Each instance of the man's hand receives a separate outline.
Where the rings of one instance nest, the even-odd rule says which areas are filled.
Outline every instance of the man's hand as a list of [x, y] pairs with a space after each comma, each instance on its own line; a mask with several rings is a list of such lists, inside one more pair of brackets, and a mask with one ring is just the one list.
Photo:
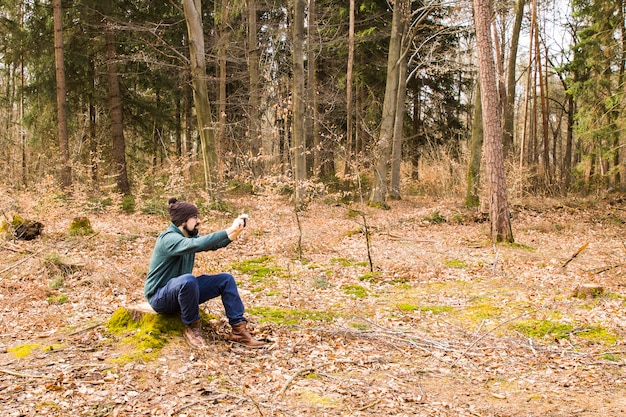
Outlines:
[[248, 215], [246, 214], [241, 214], [234, 220], [232, 225], [226, 230], [228, 237], [231, 241], [237, 239], [241, 233], [247, 225]]

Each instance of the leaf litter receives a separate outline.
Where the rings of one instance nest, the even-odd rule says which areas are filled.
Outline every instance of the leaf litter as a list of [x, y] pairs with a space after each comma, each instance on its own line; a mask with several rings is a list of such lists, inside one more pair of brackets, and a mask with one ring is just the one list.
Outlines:
[[[167, 219], [157, 215], [117, 213], [113, 210], [87, 214], [96, 233], [89, 236], [69, 236], [71, 213], [83, 214], [81, 208], [64, 202], [46, 209], [44, 235], [33, 241], [2, 240], [0, 340], [0, 411], [7, 416], [209, 416], [617, 416], [626, 414], [625, 375], [626, 297], [625, 213], [616, 210], [609, 220], [605, 203], [578, 205], [531, 202], [514, 206], [513, 225], [516, 245], [493, 245], [488, 242], [488, 223], [473, 222], [471, 213], [448, 201], [431, 202], [414, 196], [392, 202], [392, 210], [365, 209], [368, 229], [346, 207], [315, 201], [298, 214], [300, 229], [291, 203], [282, 196], [230, 196], [233, 207], [245, 207], [250, 215], [249, 230], [226, 249], [197, 255], [196, 273], [230, 271], [237, 278], [253, 331], [271, 342], [266, 349], [251, 351], [225, 343], [228, 328], [219, 299], [206, 302], [204, 332], [211, 345], [206, 352], [191, 351], [178, 333], [170, 334], [164, 347], [134, 360], [120, 360], [131, 347], [106, 329], [108, 320], [118, 308], [143, 303], [143, 280], [156, 235], [167, 226]], [[227, 227], [232, 219], [226, 214], [207, 213], [202, 225], [205, 232]], [[589, 300], [571, 296], [577, 286], [588, 283], [603, 286], [603, 294]], [[268, 269], [262, 276], [236, 269], [244, 262], [262, 259]], [[16, 203], [24, 216], [37, 217], [34, 196], [25, 196]], [[81, 267], [49, 268], [51, 257], [64, 265]], [[364, 233], [370, 233], [370, 256]], [[586, 243], [586, 249], [567, 262]]]

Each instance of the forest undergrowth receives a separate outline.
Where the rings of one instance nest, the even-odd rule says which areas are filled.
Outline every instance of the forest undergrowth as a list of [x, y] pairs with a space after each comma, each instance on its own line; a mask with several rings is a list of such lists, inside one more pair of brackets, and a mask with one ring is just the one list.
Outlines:
[[[249, 350], [226, 343], [228, 329], [219, 299], [203, 304], [203, 331], [210, 343], [207, 352], [192, 351], [184, 342], [179, 327], [148, 315], [139, 322], [110, 320], [143, 301], [143, 280], [156, 236], [169, 224], [163, 213], [147, 214], [33, 194], [4, 192], [2, 202], [5, 222], [16, 215], [43, 223], [43, 235], [31, 241], [17, 240], [6, 234], [0, 242], [0, 414], [7, 416], [461, 416], [617, 416], [626, 415], [626, 199], [614, 196], [610, 199], [527, 200], [512, 203], [514, 244], [490, 244], [488, 221], [452, 200], [412, 197], [390, 202], [391, 210], [380, 210], [318, 198], [296, 214], [289, 198], [272, 193], [228, 195], [226, 199], [233, 213], [202, 210], [203, 233], [227, 227], [240, 211], [251, 215], [247, 231], [227, 248], [197, 255], [196, 273], [230, 271], [237, 279], [254, 333], [270, 342], [265, 349]], [[69, 233], [72, 219], [88, 218], [91, 229], [83, 233]]]

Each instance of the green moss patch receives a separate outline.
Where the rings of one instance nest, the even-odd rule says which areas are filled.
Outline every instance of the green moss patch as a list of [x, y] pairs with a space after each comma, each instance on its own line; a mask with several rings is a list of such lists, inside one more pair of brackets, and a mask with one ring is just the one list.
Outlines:
[[591, 343], [603, 344], [608, 346], [616, 344], [621, 338], [602, 326], [577, 326], [569, 324], [565, 324], [548, 320], [526, 320], [513, 325], [513, 329], [521, 333], [525, 336], [540, 339], [551, 339], [555, 340], [576, 337]]
[[451, 268], [463, 269], [467, 268], [467, 263], [461, 260], [444, 260], [443, 263], [446, 267]]
[[311, 310], [298, 310], [267, 307], [254, 307], [247, 310], [249, 314], [259, 317], [259, 322], [272, 322], [281, 325], [293, 325], [298, 324], [304, 321], [331, 321], [334, 317], [331, 313]]
[[285, 271], [281, 268], [271, 263], [271, 258], [265, 255], [264, 257], [249, 259], [232, 264], [232, 268], [239, 271], [244, 274], [248, 275], [250, 277], [250, 281], [258, 283], [269, 277], [282, 277], [285, 275]]
[[418, 305], [411, 303], [400, 303], [396, 305], [401, 311], [406, 312], [411, 312], [418, 311], [429, 312], [436, 315], [437, 314], [450, 313], [455, 311], [453, 307], [447, 306], [424, 306]]
[[472, 319], [480, 321], [499, 317], [502, 313], [502, 309], [491, 304], [483, 302], [477, 303], [468, 307], [466, 310], [467, 313]]
[[527, 337], [530, 337], [538, 339], [546, 338], [555, 339], [563, 339], [569, 337], [569, 336], [574, 328], [572, 325], [546, 320], [539, 320], [534, 319], [522, 321], [513, 325], [512, 328]]
[[181, 336], [184, 330], [184, 326], [179, 317], [159, 314], [143, 314], [137, 321], [127, 309], [120, 308], [114, 312], [107, 324], [107, 328], [109, 332], [116, 336], [121, 337], [121, 343], [131, 348], [131, 351], [124, 354], [117, 359], [122, 362], [145, 361], [153, 360], [157, 357], [159, 352], [168, 342], [170, 335]]
[[367, 281], [372, 283], [381, 282], [383, 275], [381, 272], [369, 272], [365, 274], [360, 276], [359, 279], [361, 281]]
[[605, 328], [600, 326], [591, 326], [575, 332], [576, 336], [580, 337], [589, 341], [593, 343], [600, 343], [606, 345], [613, 345], [617, 343], [620, 338]]
[[359, 299], [368, 297], [370, 295], [370, 291], [363, 287], [359, 285], [349, 285], [342, 287], [343, 290], [346, 295], [354, 296], [352, 297]]

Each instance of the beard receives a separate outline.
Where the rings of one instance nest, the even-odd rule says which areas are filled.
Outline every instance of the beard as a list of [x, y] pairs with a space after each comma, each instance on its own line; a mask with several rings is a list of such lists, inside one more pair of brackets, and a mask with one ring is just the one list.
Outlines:
[[183, 226], [183, 227], [186, 232], [190, 237], [194, 237], [198, 235], [199, 231], [198, 226], [196, 226], [192, 229], [191, 230], [187, 228], [186, 224], [185, 226]]

